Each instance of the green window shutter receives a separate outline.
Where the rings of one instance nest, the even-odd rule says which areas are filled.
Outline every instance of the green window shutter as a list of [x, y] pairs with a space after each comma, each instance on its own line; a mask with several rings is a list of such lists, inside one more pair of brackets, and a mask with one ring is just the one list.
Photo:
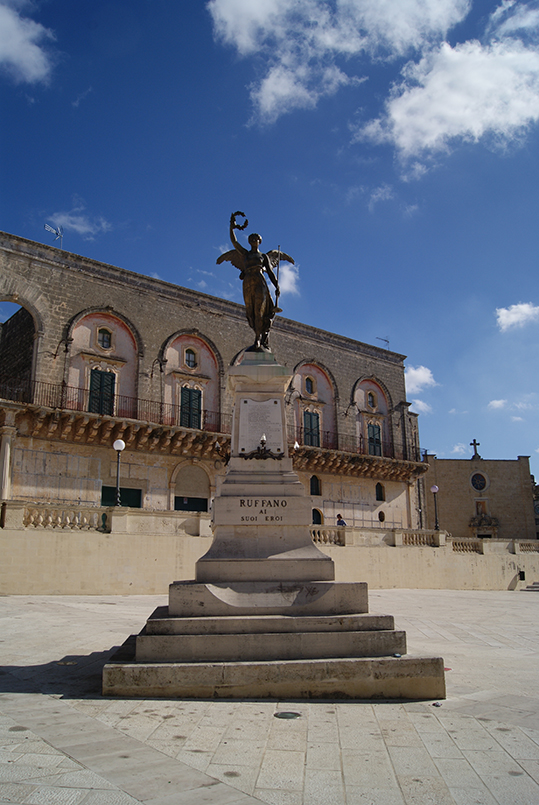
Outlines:
[[319, 417], [318, 413], [308, 411], [304, 411], [304, 444], [308, 446], [313, 446], [320, 447], [320, 430]]
[[373, 424], [368, 424], [368, 439], [369, 455], [381, 456], [381, 431], [380, 426]]
[[181, 387], [181, 394], [180, 417], [180, 426], [189, 428], [200, 429], [201, 423], [201, 393], [199, 390], [186, 387]]
[[111, 372], [104, 372], [98, 369], [92, 369], [90, 376], [90, 385], [88, 411], [94, 413], [108, 415], [113, 415], [114, 411], [115, 375]]

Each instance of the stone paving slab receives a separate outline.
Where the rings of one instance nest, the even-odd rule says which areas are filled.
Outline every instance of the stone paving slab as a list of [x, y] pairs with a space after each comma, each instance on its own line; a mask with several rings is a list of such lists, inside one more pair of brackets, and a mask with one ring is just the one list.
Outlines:
[[[448, 698], [441, 702], [398, 702], [121, 700], [104, 699], [100, 693], [100, 670], [114, 648], [140, 629], [152, 610], [167, 600], [156, 596], [85, 597], [17, 596], [0, 598], [0, 802], [33, 805], [203, 805], [250, 805], [259, 802], [282, 805], [534, 805], [539, 802], [538, 598], [513, 592], [370, 590], [370, 611], [376, 614], [395, 614], [396, 627], [407, 631], [409, 654], [444, 656]], [[282, 710], [299, 712], [297, 719], [279, 720], [273, 715]]]

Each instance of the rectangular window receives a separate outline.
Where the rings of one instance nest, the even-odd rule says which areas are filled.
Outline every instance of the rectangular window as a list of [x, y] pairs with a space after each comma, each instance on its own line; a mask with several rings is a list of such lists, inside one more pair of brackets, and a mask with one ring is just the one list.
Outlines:
[[180, 419], [180, 426], [189, 428], [200, 429], [201, 425], [201, 391], [199, 390], [186, 387], [181, 387], [181, 394]]
[[307, 446], [311, 446], [320, 447], [320, 429], [319, 414], [311, 411], [304, 411], [304, 444]]
[[[123, 507], [142, 508], [142, 489], [124, 488], [120, 487], [120, 496], [121, 506]], [[116, 505], [116, 487], [108, 486], [102, 486], [101, 502], [101, 506], [108, 507]]]
[[368, 427], [368, 449], [369, 455], [380, 456], [382, 455], [381, 444], [381, 429], [379, 425], [369, 424]]
[[175, 496], [174, 510], [179, 511], [204, 512], [208, 512], [208, 500], [204, 498], [185, 497]]
[[90, 377], [89, 403], [88, 408], [89, 412], [94, 413], [112, 416], [114, 411], [115, 375], [111, 372], [105, 372], [98, 369], [92, 369]]

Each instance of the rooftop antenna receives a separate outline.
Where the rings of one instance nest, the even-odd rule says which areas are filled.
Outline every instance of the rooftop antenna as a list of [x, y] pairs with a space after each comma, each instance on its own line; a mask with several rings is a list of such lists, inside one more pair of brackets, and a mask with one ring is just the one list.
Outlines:
[[60, 239], [60, 249], [62, 249], [63, 237], [63, 228], [60, 224], [55, 230], [55, 228], [46, 223], [44, 225], [45, 230], [49, 231], [55, 235], [55, 241]]
[[379, 340], [385, 343], [386, 345], [386, 349], [389, 350], [389, 346], [390, 342], [388, 338], [386, 338], [376, 337], [376, 340]]

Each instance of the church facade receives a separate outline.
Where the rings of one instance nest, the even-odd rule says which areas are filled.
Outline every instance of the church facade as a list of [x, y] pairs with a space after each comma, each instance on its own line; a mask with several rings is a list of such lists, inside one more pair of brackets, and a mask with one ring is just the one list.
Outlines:
[[[2, 327], [0, 341], [0, 500], [24, 502], [30, 520], [32, 504], [48, 504], [60, 520], [78, 506], [98, 513], [115, 504], [118, 457], [112, 445], [120, 438], [125, 444], [119, 465], [121, 505], [157, 512], [211, 513], [211, 502], [224, 473], [230, 441], [232, 402], [227, 390], [227, 368], [235, 364], [252, 338], [242, 306], [4, 233], [0, 235], [0, 298], [22, 306]], [[428, 466], [420, 461], [417, 416], [409, 411], [404, 384], [404, 356], [290, 320], [277, 317], [271, 335], [271, 347], [278, 360], [293, 372], [286, 396], [289, 447], [298, 473], [312, 499], [313, 524], [334, 524], [340, 513], [351, 527], [386, 531], [421, 527], [421, 479]]]

